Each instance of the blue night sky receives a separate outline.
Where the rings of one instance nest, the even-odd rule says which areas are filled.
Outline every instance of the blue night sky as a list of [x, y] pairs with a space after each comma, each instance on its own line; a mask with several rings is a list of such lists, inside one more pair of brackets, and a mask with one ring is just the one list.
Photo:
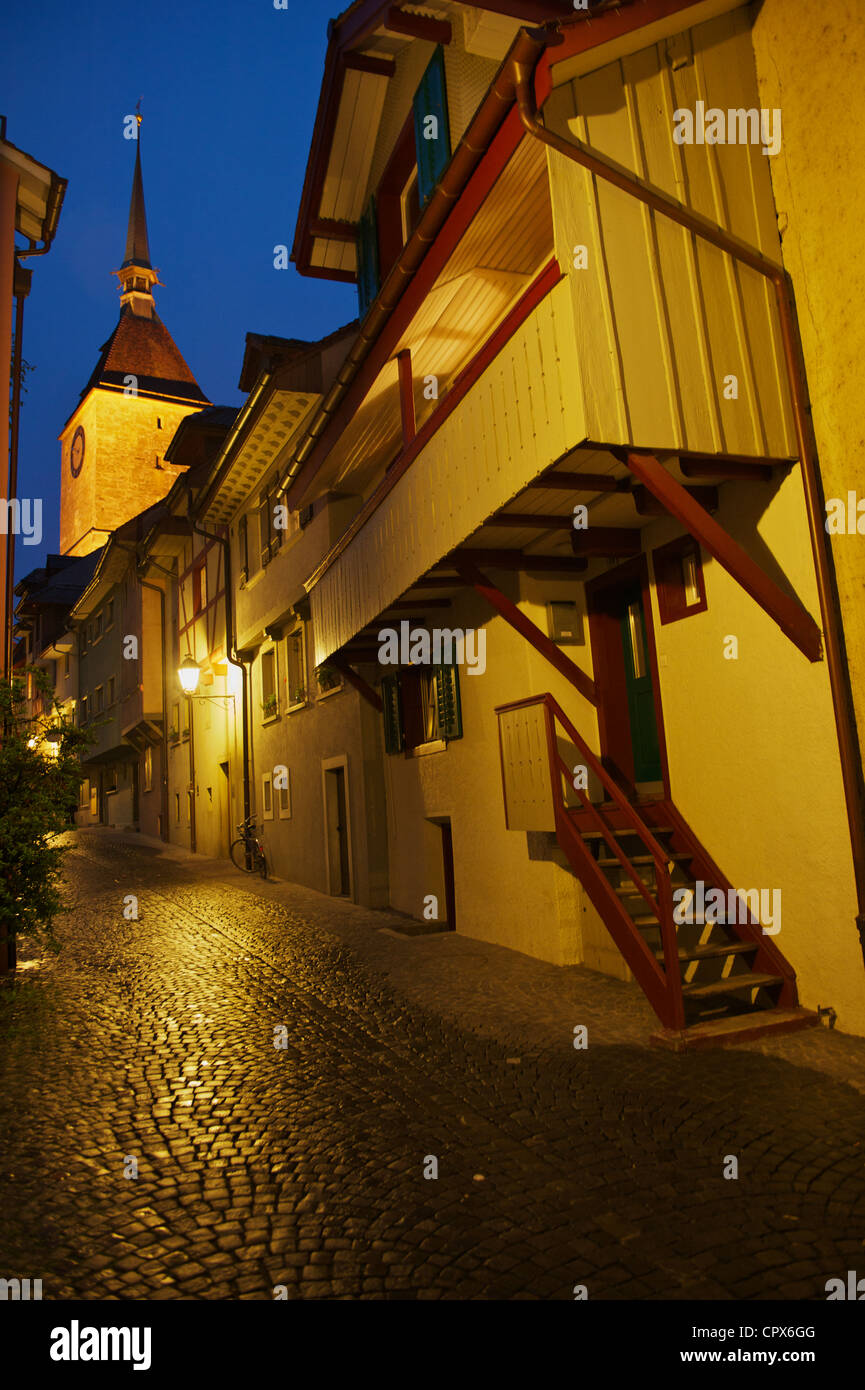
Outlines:
[[49, 255], [30, 259], [34, 285], [25, 306], [23, 357], [33, 365], [21, 414], [18, 495], [44, 498], [43, 546], [17, 547], [18, 577], [58, 549], [60, 454], [57, 438], [118, 319], [120, 285], [111, 273], [123, 260], [136, 143], [123, 137], [124, 118], [142, 97], [142, 163], [151, 257], [165, 287], [155, 289], [156, 308], [207, 396], [216, 404], [240, 405], [238, 386], [246, 331], [315, 339], [357, 315], [355, 287], [300, 276], [294, 267], [273, 269], [273, 246], [291, 245], [323, 69], [328, 19], [348, 5], [337, 0], [290, 0], [289, 10], [274, 10], [272, 0], [146, 0], [132, 7], [103, 0], [71, 5], [64, 0], [45, 0], [38, 6], [7, 6], [0, 63], [0, 90], [8, 140], [69, 180], [56, 237]]

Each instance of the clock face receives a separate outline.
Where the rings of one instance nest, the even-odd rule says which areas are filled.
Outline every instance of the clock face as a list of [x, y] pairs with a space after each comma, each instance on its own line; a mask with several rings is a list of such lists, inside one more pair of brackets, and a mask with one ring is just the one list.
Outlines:
[[85, 454], [85, 432], [80, 425], [76, 430], [73, 438], [70, 453], [70, 470], [73, 477], [77, 477], [80, 473], [83, 465]]

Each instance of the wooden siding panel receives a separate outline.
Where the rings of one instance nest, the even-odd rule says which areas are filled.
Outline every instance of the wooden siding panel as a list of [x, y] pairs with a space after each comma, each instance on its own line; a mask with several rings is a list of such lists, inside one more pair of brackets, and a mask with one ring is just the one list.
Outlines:
[[[555, 152], [548, 152], [557, 254], [568, 271], [573, 298], [589, 436], [605, 443], [791, 457], [795, 450], [774, 296], [765, 279]], [[696, 27], [677, 41], [675, 72], [667, 44], [655, 45], [556, 88], [545, 110], [550, 127], [574, 137], [780, 260], [768, 161], [758, 145], [675, 145], [673, 113], [679, 107], [759, 108], [747, 12], [740, 10]], [[573, 269], [573, 247], [582, 242], [589, 250], [588, 270]], [[737, 377], [738, 399], [724, 397], [725, 377]]]
[[543, 706], [535, 705], [501, 712], [498, 717], [501, 744], [502, 772], [508, 830], [515, 831], [551, 831], [555, 829], [555, 818], [552, 783]]
[[[396, 599], [432, 565], [471, 535], [486, 519], [564, 452], [585, 440], [585, 429], [576, 394], [558, 368], [560, 362], [573, 363], [573, 325], [569, 285], [565, 281], [556, 286], [521, 327], [384, 500], [364, 527], [311, 590], [316, 664], [322, 662]], [[533, 378], [537, 351], [543, 364], [543, 384]], [[533, 337], [540, 346], [527, 346]]]

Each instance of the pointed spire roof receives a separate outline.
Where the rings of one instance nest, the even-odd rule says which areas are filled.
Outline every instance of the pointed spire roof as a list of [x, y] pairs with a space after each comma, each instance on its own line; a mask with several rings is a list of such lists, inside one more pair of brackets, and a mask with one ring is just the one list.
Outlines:
[[141, 166], [140, 115], [135, 164], [130, 205], [128, 228], [124, 261], [121, 268], [125, 268], [133, 265], [151, 269]]

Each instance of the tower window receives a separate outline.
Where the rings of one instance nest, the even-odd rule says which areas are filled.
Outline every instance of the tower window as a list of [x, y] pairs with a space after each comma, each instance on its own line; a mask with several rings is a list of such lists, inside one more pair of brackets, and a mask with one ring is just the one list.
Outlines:
[[157, 422], [156, 420], [157, 428], [158, 429], [162, 430], [163, 426], [162, 417], [157, 417]]

